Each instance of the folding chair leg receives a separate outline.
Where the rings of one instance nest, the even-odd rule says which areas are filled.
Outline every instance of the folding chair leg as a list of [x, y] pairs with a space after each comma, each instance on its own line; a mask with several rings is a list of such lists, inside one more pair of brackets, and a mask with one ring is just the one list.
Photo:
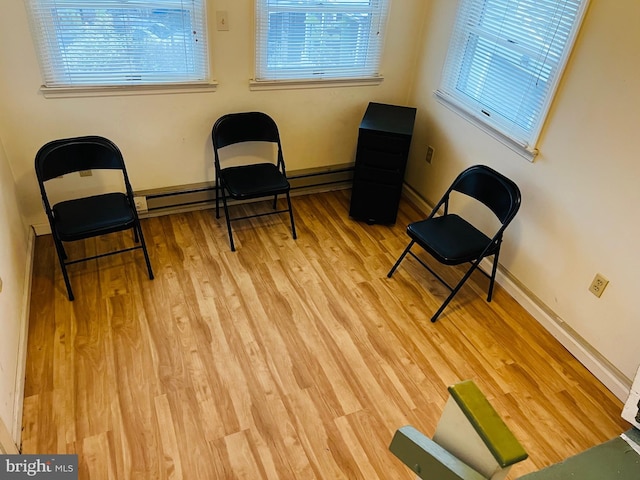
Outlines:
[[405, 249], [391, 269], [388, 273], [387, 276], [388, 278], [392, 278], [391, 277], [397, 268], [408, 253], [415, 242], [416, 241], [412, 240]]
[[455, 296], [473, 272], [479, 265], [479, 259], [472, 264], [472, 265], [455, 287], [452, 290], [450, 294], [447, 298], [432, 317], [430, 322], [435, 323], [440, 315]]
[[216, 197], [216, 217], [217, 219], [220, 217], [219, 210], [219, 190], [220, 188], [219, 183], [219, 179], [216, 179], [216, 185], [215, 189]]
[[294, 218], [290, 196], [289, 192], [286, 193], [286, 198], [287, 200], [290, 219], [292, 231], [292, 236], [294, 240], [297, 239], [297, 235], [295, 227]]
[[72, 290], [66, 267], [63, 261], [61, 266], [64, 280], [66, 287], [68, 295], [68, 299], [73, 302], [75, 298]]
[[65, 260], [67, 259], [67, 255], [63, 245], [61, 241], [60, 241], [53, 235], [54, 244], [57, 252], [60, 257], [61, 254], [61, 258]]
[[499, 246], [498, 249], [495, 254], [494, 257], [492, 271], [490, 278], [490, 282], [488, 291], [487, 302], [491, 302], [492, 298], [492, 295], [494, 287], [495, 279], [497, 271], [498, 264], [499, 250]]
[[152, 269], [148, 253], [141, 226], [138, 221], [137, 227], [134, 227], [134, 231], [136, 232], [136, 237], [140, 236], [139, 237], [145, 260], [148, 271], [149, 279], [152, 280], [154, 279], [154, 275]]
[[232, 231], [230, 218], [228, 208], [226, 197], [226, 196], [223, 195], [222, 199], [223, 201], [223, 205], [225, 214], [226, 224], [227, 226], [229, 239], [230, 243], [231, 251], [234, 252], [236, 251], [235, 248]]
[[278, 195], [276, 195], [278, 194], [274, 195], [273, 203], [273, 207], [271, 207], [275, 210], [277, 206], [277, 201]]
[[61, 242], [54, 238], [54, 242], [58, 256], [60, 265], [68, 295], [69, 300], [72, 301], [74, 300], [74, 296], [66, 268], [66, 265], [64, 259], [66, 258], [66, 254], [63, 247]]

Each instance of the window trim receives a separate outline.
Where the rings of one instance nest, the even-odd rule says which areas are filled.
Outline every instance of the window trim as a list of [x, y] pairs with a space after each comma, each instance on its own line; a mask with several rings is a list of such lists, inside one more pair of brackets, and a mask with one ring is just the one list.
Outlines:
[[[508, 129], [501, 128], [501, 124], [506, 122], [488, 122], [486, 116], [481, 115], [483, 109], [493, 111], [490, 107], [475, 108], [472, 100], [464, 101], [451, 94], [444, 82], [444, 72], [447, 59], [443, 65], [443, 76], [440, 81], [439, 87], [435, 90], [434, 95], [439, 102], [515, 152], [530, 162], [534, 161], [539, 152], [538, 146], [542, 132], [548, 120], [550, 111], [570, 58], [590, 4], [590, 0], [581, 0], [575, 19], [568, 36], [561, 56], [556, 66], [556, 73], [551, 79], [550, 85], [540, 109], [538, 117], [534, 126], [529, 133], [528, 141], [521, 141], [515, 134], [517, 127], [513, 129], [514, 133], [510, 134]], [[461, 4], [460, 4], [455, 18], [447, 53], [447, 58], [451, 50], [456, 28], [458, 26]]]
[[169, 94], [200, 93], [208, 93], [217, 91], [218, 82], [214, 81], [209, 82], [162, 84], [155, 84], [131, 86], [130, 85], [120, 86], [77, 86], [49, 87], [41, 84], [40, 91], [46, 99], [69, 98], [103, 97], [120, 96], [146, 95]]
[[489, 135], [509, 148], [516, 153], [530, 162], [534, 161], [539, 152], [538, 148], [532, 148], [526, 147], [516, 141], [507, 134], [502, 132], [488, 123], [478, 115], [474, 115], [475, 112], [468, 110], [466, 106], [456, 101], [456, 99], [444, 92], [437, 90], [433, 92], [437, 100], [443, 105]]
[[260, 80], [250, 79], [249, 83], [249, 87], [251, 91], [272, 90], [299, 89], [327, 88], [342, 87], [376, 86], [381, 84], [384, 80], [383, 75], [372, 77], [343, 78], [325, 79], [297, 80]]

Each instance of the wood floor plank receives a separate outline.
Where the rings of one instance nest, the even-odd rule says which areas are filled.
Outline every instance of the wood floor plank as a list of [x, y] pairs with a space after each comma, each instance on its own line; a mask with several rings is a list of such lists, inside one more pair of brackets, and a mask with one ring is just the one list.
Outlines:
[[104, 432], [100, 434], [84, 438], [82, 442], [81, 452], [79, 466], [79, 477], [100, 480], [116, 480], [119, 478], [112, 462], [108, 432]]
[[[396, 225], [367, 225], [348, 218], [349, 191], [336, 191], [293, 198], [298, 239], [293, 240], [287, 215], [263, 217], [236, 223], [234, 230], [237, 252], [230, 251], [224, 218], [216, 219], [212, 209], [143, 220], [143, 226], [156, 278], [149, 281], [140, 251], [77, 264], [68, 269], [77, 300], [69, 303], [51, 237], [37, 237], [34, 262], [22, 442], [23, 453], [79, 453], [81, 479], [336, 479], [415, 478], [387, 449], [395, 430], [407, 423], [432, 436], [447, 398], [448, 385], [470, 378], [475, 381], [530, 454], [530, 458], [514, 467], [508, 478], [513, 479], [609, 439], [629, 428], [620, 416], [622, 404], [498, 285], [491, 303], [485, 302], [487, 279], [475, 273], [435, 325], [428, 320], [449, 292], [413, 259], [408, 257], [390, 280], [385, 275], [407, 243], [406, 224], [424, 215], [412, 204], [402, 201]], [[129, 232], [70, 245], [69, 256], [106, 251], [133, 242]], [[268, 203], [237, 206], [237, 213], [269, 208]], [[433, 265], [450, 280], [460, 272]]]

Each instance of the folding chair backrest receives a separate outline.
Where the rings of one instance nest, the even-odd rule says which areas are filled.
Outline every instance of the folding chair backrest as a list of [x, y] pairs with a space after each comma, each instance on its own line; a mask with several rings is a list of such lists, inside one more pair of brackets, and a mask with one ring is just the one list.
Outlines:
[[35, 168], [38, 179], [42, 182], [70, 173], [77, 172], [82, 170], [113, 169], [122, 170], [127, 179], [125, 165], [121, 152], [115, 144], [106, 138], [95, 136], [86, 136], [67, 139], [55, 140], [44, 145], [36, 155]]
[[518, 211], [521, 201], [521, 196], [520, 191], [516, 184], [505, 176], [486, 166], [482, 165], [477, 165], [467, 169], [460, 174], [451, 186], [450, 190], [459, 192], [477, 200], [485, 205], [496, 215], [503, 225], [508, 224]]
[[276, 123], [266, 114], [259, 112], [246, 112], [229, 114], [222, 117], [215, 123], [212, 132], [212, 139], [215, 148], [222, 148], [233, 144], [252, 141], [280, 143], [278, 129]]

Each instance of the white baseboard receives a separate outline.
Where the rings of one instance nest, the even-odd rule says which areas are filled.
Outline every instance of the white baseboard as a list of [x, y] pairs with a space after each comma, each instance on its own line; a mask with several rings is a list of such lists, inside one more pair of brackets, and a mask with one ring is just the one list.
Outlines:
[[[147, 218], [215, 208], [215, 190], [213, 181], [195, 184], [181, 185], [163, 188], [136, 191], [134, 195], [145, 197], [148, 207], [147, 211], [139, 212], [139, 218]], [[287, 172], [291, 187], [291, 197], [295, 196], [351, 188], [353, 169], [353, 163], [335, 165]], [[51, 225], [47, 222], [31, 225], [37, 236], [51, 234]], [[259, 198], [241, 201], [228, 200], [229, 205], [259, 201]]]
[[[632, 381], [627, 378], [601, 354], [538, 298], [530, 292], [508, 271], [499, 265], [496, 282], [503, 288], [581, 363], [608, 389], [619, 399], [623, 402], [627, 399]], [[432, 208], [415, 190], [405, 184], [403, 190], [403, 195], [409, 200], [428, 214]], [[491, 272], [492, 263], [486, 259], [481, 265], [483, 270]]]
[[23, 291], [22, 308], [18, 354], [18, 360], [14, 391], [14, 416], [11, 435], [16, 447], [21, 444], [22, 422], [26, 368], [28, 329], [30, 310], [31, 289], [33, 272], [33, 266], [35, 251], [35, 243], [36, 233], [34, 229], [29, 229], [27, 249], [26, 271]]
[[496, 277], [497, 282], [579, 361], [622, 402], [626, 402], [631, 386], [631, 380], [626, 378], [618, 369], [609, 362], [591, 345], [563, 321], [559, 318], [539, 300], [524, 290], [517, 280], [513, 279], [510, 273], [499, 266], [498, 273]]
[[14, 442], [12, 437], [3, 421], [0, 419], [0, 454], [17, 454], [18, 450]]
[[51, 234], [51, 228], [49, 223], [42, 223], [40, 224], [35, 224], [31, 225], [32, 229], [36, 236], [46, 235]]
[[[207, 202], [196, 203], [176, 206], [170, 205], [150, 211], [139, 213], [139, 218], [142, 219], [162, 216], [189, 212], [203, 210], [207, 210], [215, 208], [215, 203]], [[331, 185], [329, 186], [316, 186], [308, 187], [303, 190], [296, 190], [291, 192], [291, 198], [300, 195], [307, 195], [313, 193], [318, 193], [335, 190], [350, 188], [350, 186], [340, 185]], [[51, 234], [51, 228], [49, 223], [32, 224], [31, 226], [36, 236], [47, 235]], [[264, 199], [250, 199], [241, 201], [229, 200], [228, 205], [233, 205], [241, 203], [249, 203], [259, 201]]]

